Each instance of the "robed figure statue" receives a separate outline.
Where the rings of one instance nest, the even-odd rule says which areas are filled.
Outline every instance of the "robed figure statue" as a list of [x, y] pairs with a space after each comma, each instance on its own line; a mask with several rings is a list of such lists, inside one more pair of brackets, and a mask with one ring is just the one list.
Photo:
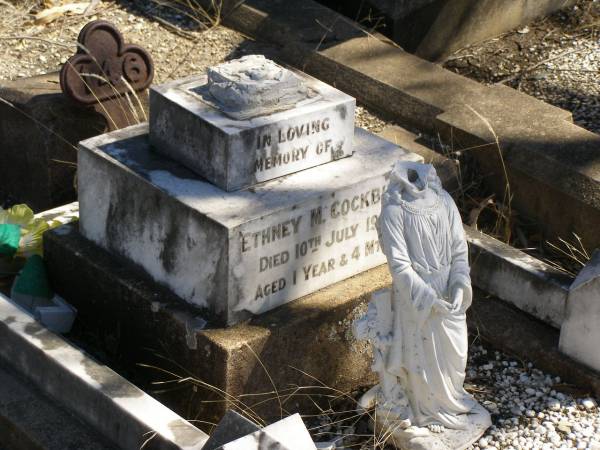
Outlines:
[[401, 161], [396, 164], [390, 175], [390, 183], [384, 195], [378, 226], [381, 246], [386, 256], [393, 281], [391, 293], [375, 296], [366, 315], [355, 327], [357, 337], [368, 338], [373, 345], [375, 361], [374, 368], [380, 375], [380, 383], [362, 399], [363, 406], [376, 402], [380, 425], [394, 426], [392, 433], [396, 446], [410, 448], [464, 448], [480, 437], [490, 423], [489, 415], [463, 387], [468, 351], [466, 312], [473, 300], [468, 261], [468, 249], [459, 212], [451, 196], [444, 190], [432, 165]]

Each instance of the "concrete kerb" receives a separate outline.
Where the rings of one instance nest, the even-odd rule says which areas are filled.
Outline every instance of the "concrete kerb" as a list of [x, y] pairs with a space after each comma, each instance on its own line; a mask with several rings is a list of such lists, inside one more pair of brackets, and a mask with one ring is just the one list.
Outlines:
[[560, 329], [564, 319], [569, 288], [573, 280], [552, 266], [471, 227], [464, 225], [467, 240], [470, 244], [471, 264], [471, 276], [474, 285], [487, 292], [515, 306], [521, 310], [556, 328]]
[[[224, 11], [223, 20], [225, 24], [250, 36], [279, 46], [278, 57], [357, 98], [361, 103], [382, 112], [402, 125], [439, 135], [457, 149], [478, 146], [483, 150], [472, 152], [480, 163], [490, 185], [503, 194], [506, 182], [497, 156], [494, 133], [499, 138], [503, 155], [508, 167], [514, 206], [525, 212], [538, 222], [548, 239], [568, 238], [574, 230], [590, 248], [600, 247], [600, 235], [594, 232], [593, 223], [600, 223], [600, 164], [596, 157], [600, 144], [600, 137], [573, 124], [570, 113], [542, 102], [505, 86], [484, 86], [403, 51], [388, 40], [370, 33], [348, 19], [312, 0], [248, 0], [241, 4], [231, 1]], [[550, 201], [551, 196], [565, 201]]]
[[120, 448], [130, 450], [138, 450], [147, 441], [145, 448], [165, 450], [200, 450], [208, 438], [207, 435], [107, 367], [98, 363], [60, 337], [50, 332], [0, 294], [0, 357], [11, 367], [64, 407], [89, 424], [96, 430]]

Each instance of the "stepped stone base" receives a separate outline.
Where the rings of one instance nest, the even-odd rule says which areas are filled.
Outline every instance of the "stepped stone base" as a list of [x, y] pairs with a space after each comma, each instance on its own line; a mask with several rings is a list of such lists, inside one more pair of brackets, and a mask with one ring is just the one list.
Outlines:
[[246, 319], [252, 314], [261, 314], [282, 304], [384, 263], [385, 257], [380, 249], [375, 225], [391, 169], [398, 160], [421, 161], [421, 157], [361, 129], [355, 131], [353, 156], [266, 182], [245, 190], [227, 192], [209, 183], [174, 161], [156, 153], [149, 144], [147, 126], [140, 125], [84, 141], [80, 145], [78, 172], [81, 233], [102, 247], [139, 265], [155, 280], [165, 285], [184, 300], [230, 325]]
[[[127, 262], [111, 255], [79, 234], [75, 225], [68, 225], [47, 233], [44, 240], [46, 261], [53, 288], [79, 310], [72, 337], [90, 352], [109, 360], [111, 367], [118, 367], [141, 384], [174, 378], [158, 371], [140, 367], [137, 363], [147, 363], [186, 376], [191, 376], [215, 387], [209, 390], [198, 385], [194, 390], [189, 383], [161, 386], [166, 391], [175, 386], [177, 390], [160, 394], [159, 399], [186, 418], [218, 419], [227, 408], [241, 408], [239, 399], [262, 417], [279, 417], [282, 408], [286, 414], [313, 403], [305, 395], [312, 392], [314, 399], [351, 391], [375, 381], [370, 368], [372, 356], [367, 345], [354, 340], [351, 331], [352, 322], [364, 312], [371, 293], [388, 285], [391, 280], [386, 266], [380, 266], [265, 313], [247, 322], [226, 328], [219, 327], [198, 317], [196, 311]], [[319, 388], [297, 390], [293, 386], [323, 386]], [[240, 399], [240, 394], [264, 394]], [[274, 393], [274, 384], [282, 404]], [[215, 389], [228, 393], [217, 394]]]

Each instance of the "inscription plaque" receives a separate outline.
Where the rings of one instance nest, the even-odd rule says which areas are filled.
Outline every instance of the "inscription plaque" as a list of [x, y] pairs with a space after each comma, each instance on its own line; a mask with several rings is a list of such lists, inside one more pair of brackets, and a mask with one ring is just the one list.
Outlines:
[[332, 279], [340, 280], [386, 262], [380, 249], [376, 228], [376, 223], [381, 207], [381, 198], [386, 186], [385, 177], [379, 177], [357, 186], [351, 186], [309, 203], [293, 211], [273, 215], [263, 220], [242, 225], [238, 231], [238, 239], [232, 242], [232, 278], [238, 287], [238, 298], [232, 309], [237, 311], [245, 310], [258, 314], [284, 303], [291, 298], [298, 298], [330, 284]]

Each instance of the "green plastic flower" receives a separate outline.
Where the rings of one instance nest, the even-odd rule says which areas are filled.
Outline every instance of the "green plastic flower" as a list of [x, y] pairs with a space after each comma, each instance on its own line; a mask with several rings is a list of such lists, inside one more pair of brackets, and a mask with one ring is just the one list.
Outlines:
[[49, 229], [49, 225], [42, 219], [36, 219], [33, 212], [27, 205], [21, 204], [5, 210], [0, 207], [0, 255], [7, 257], [28, 257], [35, 254], [42, 255], [42, 234]]

